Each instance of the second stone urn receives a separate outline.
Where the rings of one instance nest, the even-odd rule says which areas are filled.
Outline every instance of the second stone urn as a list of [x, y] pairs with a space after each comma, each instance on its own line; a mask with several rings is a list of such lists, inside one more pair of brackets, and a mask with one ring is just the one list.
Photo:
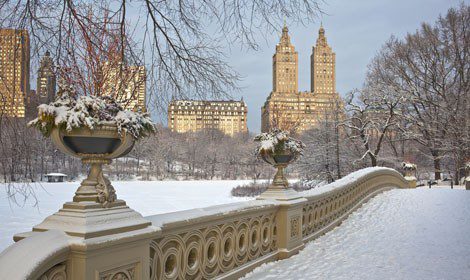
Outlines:
[[416, 164], [411, 163], [407, 162], [403, 162], [402, 164], [402, 168], [404, 172], [404, 177], [405, 179], [408, 183], [408, 187], [411, 188], [416, 188], [417, 184], [417, 179], [415, 175], [416, 169], [417, 169]]
[[288, 132], [279, 130], [275, 130], [269, 133], [262, 133], [254, 138], [255, 141], [260, 143], [256, 151], [257, 156], [277, 169], [277, 170], [272, 183], [265, 192], [260, 195], [261, 199], [273, 198], [279, 200], [287, 200], [299, 197], [293, 189], [289, 187], [289, 184], [284, 174], [284, 169], [291, 163], [301, 156], [304, 144], [300, 141], [290, 137]]
[[277, 170], [273, 180], [272, 185], [280, 187], [287, 188], [289, 184], [284, 174], [284, 170], [289, 164], [295, 160], [295, 156], [287, 151], [285, 151], [284, 154], [275, 154], [263, 152], [260, 156], [264, 161], [274, 166]]

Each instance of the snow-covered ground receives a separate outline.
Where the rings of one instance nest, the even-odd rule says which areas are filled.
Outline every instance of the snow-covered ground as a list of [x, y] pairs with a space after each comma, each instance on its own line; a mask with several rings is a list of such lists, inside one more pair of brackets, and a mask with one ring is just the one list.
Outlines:
[[264, 265], [247, 275], [245, 279], [445, 279], [470, 279], [470, 191], [436, 188], [430, 189], [423, 188], [414, 190], [391, 190], [372, 199], [354, 213], [338, 227], [314, 241], [307, 244], [305, 249], [298, 254], [288, 259]]
[[[130, 207], [136, 210], [145, 216], [169, 212], [229, 203], [237, 201], [249, 200], [246, 198], [231, 197], [230, 192], [232, 188], [242, 183], [247, 183], [251, 181], [134, 181], [132, 182], [112, 182], [117, 192], [118, 198], [124, 199]], [[15, 233], [30, 231], [33, 226], [41, 222], [44, 218], [60, 209], [63, 203], [71, 200], [80, 182], [71, 183], [44, 183], [33, 187], [38, 200], [38, 205], [34, 207], [34, 201], [30, 199], [21, 207], [13, 203], [7, 197], [5, 185], [0, 184], [0, 252], [14, 242], [12, 238]]]
[[[450, 184], [445, 184], [447, 185], [441, 184], [439, 185], [432, 185], [431, 188], [433, 189], [437, 188], [438, 189], [451, 189], [451, 188]], [[455, 185], [454, 184], [453, 189], [465, 190], [465, 185]], [[417, 188], [419, 189], [424, 189], [429, 188], [427, 184], [426, 186], [421, 186]]]

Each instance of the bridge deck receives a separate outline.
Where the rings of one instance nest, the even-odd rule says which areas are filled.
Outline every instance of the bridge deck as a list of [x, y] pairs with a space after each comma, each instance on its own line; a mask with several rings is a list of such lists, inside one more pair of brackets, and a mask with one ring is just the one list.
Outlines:
[[332, 231], [310, 243], [297, 255], [285, 260], [261, 266], [245, 277], [249, 279], [470, 279], [470, 192], [462, 190], [438, 189], [428, 189], [423, 188], [411, 190], [392, 190], [379, 195], [371, 200], [355, 212], [341, 225]]

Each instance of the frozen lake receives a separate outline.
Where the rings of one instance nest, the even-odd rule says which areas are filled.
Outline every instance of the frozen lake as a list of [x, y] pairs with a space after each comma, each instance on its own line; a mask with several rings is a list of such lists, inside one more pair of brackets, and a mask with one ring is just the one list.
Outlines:
[[[229, 203], [249, 199], [233, 197], [229, 194], [232, 188], [242, 183], [247, 183], [251, 181], [234, 180], [228, 181], [148, 181], [112, 182], [117, 192], [118, 198], [126, 200], [128, 205], [145, 216], [156, 214]], [[13, 234], [21, 232], [30, 231], [33, 226], [41, 222], [44, 218], [60, 209], [63, 203], [72, 200], [74, 192], [78, 188], [79, 182], [70, 183], [44, 183], [32, 186], [39, 204], [35, 207], [33, 198], [28, 200], [21, 207], [14, 203], [8, 198], [5, 185], [0, 184], [0, 252], [13, 243]]]

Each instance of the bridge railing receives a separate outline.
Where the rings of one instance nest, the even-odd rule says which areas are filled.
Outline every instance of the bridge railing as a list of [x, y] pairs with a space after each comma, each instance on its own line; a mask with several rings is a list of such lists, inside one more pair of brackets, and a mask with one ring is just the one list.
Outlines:
[[[69, 235], [56, 230], [16, 236], [24, 239], [6, 249], [0, 256], [0, 279], [152, 279], [233, 279], [241, 276], [263, 263], [289, 257], [303, 248], [305, 243], [328, 231], [346, 219], [349, 214], [374, 195], [391, 188], [407, 188], [409, 183], [396, 171], [388, 168], [368, 168], [353, 173], [331, 184], [305, 192], [298, 193], [295, 197], [275, 199], [263, 199], [144, 217], [149, 223], [148, 227], [132, 230], [117, 230], [103, 236], [89, 238]], [[105, 213], [98, 209], [93, 215], [101, 215]], [[20, 261], [29, 257], [34, 252], [33, 260]], [[107, 219], [100, 219], [104, 224]]]
[[406, 188], [409, 184], [397, 171], [387, 168], [367, 168], [353, 173], [335, 182], [324, 187], [307, 191], [302, 193], [307, 200], [303, 206], [302, 233], [304, 241], [308, 241], [313, 239], [341, 223], [349, 214], [369, 199], [379, 193], [392, 188]]

